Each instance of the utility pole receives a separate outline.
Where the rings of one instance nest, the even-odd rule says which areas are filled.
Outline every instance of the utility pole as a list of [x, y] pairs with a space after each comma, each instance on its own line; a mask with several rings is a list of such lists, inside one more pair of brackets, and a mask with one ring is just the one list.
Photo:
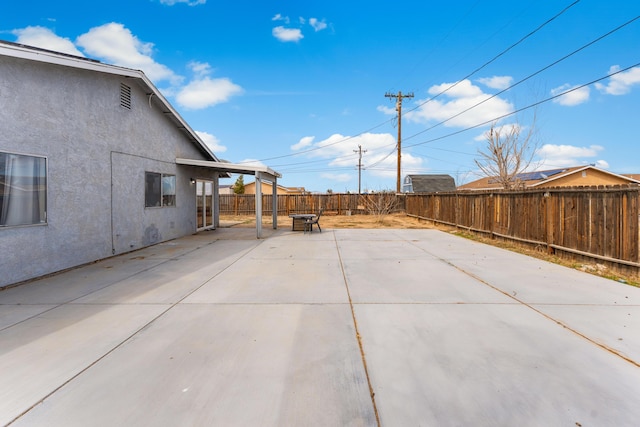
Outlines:
[[385, 97], [397, 99], [396, 108], [397, 113], [398, 111], [398, 123], [397, 146], [397, 187], [396, 192], [399, 193], [401, 192], [401, 120], [402, 102], [403, 98], [412, 98], [415, 96], [412, 92], [408, 94], [404, 94], [400, 91], [396, 94], [386, 93]]
[[362, 154], [367, 152], [367, 150], [363, 151], [361, 146], [360, 143], [358, 146], [358, 150], [352, 150], [356, 153], [359, 153], [358, 171], [358, 193], [360, 196], [361, 192], [361, 180], [362, 160]]

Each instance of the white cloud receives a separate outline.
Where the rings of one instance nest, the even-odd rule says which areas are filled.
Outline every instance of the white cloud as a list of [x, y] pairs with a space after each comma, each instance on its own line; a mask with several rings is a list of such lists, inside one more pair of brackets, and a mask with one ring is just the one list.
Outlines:
[[192, 61], [187, 65], [195, 75], [194, 79], [186, 85], [178, 90], [175, 96], [177, 103], [186, 108], [193, 109], [202, 109], [226, 102], [233, 96], [239, 95], [244, 92], [243, 88], [236, 84], [227, 78], [212, 78], [208, 75], [212, 72], [211, 66], [207, 63]]
[[[500, 125], [495, 127], [494, 126], [495, 131], [499, 132], [500, 134], [505, 135], [511, 131], [511, 129], [515, 128], [521, 133], [525, 128], [520, 125], [521, 124], [515, 123], [504, 123]], [[479, 135], [474, 137], [474, 141], [482, 142], [486, 142], [492, 129], [488, 129]]]
[[267, 165], [260, 161], [260, 160], [248, 158], [240, 161], [236, 163], [239, 164], [247, 165], [261, 167], [267, 167]]
[[[481, 88], [473, 84], [468, 80], [464, 80], [456, 85], [449, 83], [433, 86], [427, 91], [430, 95], [435, 96], [448, 89], [450, 89], [438, 98], [430, 101], [418, 99], [417, 104], [423, 104], [416, 110], [406, 113], [404, 117], [409, 121], [426, 123], [434, 121], [440, 122], [447, 120], [444, 125], [448, 127], [468, 127], [495, 120], [500, 117], [513, 112], [515, 107], [506, 100], [499, 97], [495, 97], [487, 100], [491, 95], [484, 93]], [[479, 106], [474, 106], [482, 102]], [[471, 109], [463, 113], [466, 109]]]
[[316, 32], [323, 30], [327, 28], [327, 25], [324, 19], [320, 21], [316, 18], [310, 18], [309, 20], [309, 24], [313, 27]]
[[185, 3], [189, 6], [194, 6], [202, 4], [206, 4], [206, 0], [160, 0], [160, 3], [163, 4], [170, 6], [181, 3]]
[[204, 77], [192, 81], [181, 89], [176, 96], [176, 100], [181, 106], [191, 109], [201, 109], [213, 106], [228, 101], [230, 97], [241, 94], [244, 90], [227, 78], [216, 78]]
[[319, 175], [324, 179], [325, 179], [337, 182], [349, 182], [352, 178], [353, 180], [353, 175], [345, 173], [340, 174], [328, 173], [323, 173]]
[[210, 64], [196, 61], [192, 61], [187, 64], [187, 66], [196, 76], [200, 76], [200, 77], [208, 75], [212, 72], [212, 68], [211, 68]]
[[203, 141], [214, 153], [225, 152], [228, 148], [220, 144], [220, 140], [215, 136], [211, 134], [206, 132], [196, 131], [196, 133]]
[[[619, 73], [611, 77], [606, 85], [597, 82], [595, 87], [603, 93], [611, 95], [624, 95], [629, 93], [634, 85], [640, 85], [640, 67], [636, 67], [627, 71]], [[610, 66], [609, 74], [619, 71], [620, 69], [619, 65]]]
[[[358, 161], [358, 155], [354, 152], [360, 144], [363, 149], [368, 151], [363, 156], [362, 162], [367, 173], [381, 177], [395, 177], [397, 173], [397, 159], [394, 147], [396, 143], [395, 137], [390, 134], [381, 134], [366, 133], [353, 137], [349, 137], [339, 134], [333, 134], [329, 138], [313, 143], [314, 137], [310, 136], [302, 139], [310, 143], [305, 146], [310, 149], [319, 149], [306, 153], [307, 157], [327, 159], [330, 167], [356, 168]], [[403, 171], [416, 170], [422, 165], [422, 159], [412, 156], [408, 151], [402, 154]]]
[[377, 110], [387, 115], [395, 115], [396, 113], [396, 112], [395, 108], [390, 107], [382, 105], [377, 107]]
[[553, 102], [565, 106], [575, 106], [583, 103], [588, 101], [590, 96], [590, 90], [588, 86], [582, 87], [575, 90], [576, 86], [572, 86], [568, 84], [563, 85], [551, 90], [551, 95], [554, 96], [567, 92], [566, 94], [562, 95], [557, 98], [553, 99]]
[[288, 16], [284, 16], [279, 13], [272, 18], [272, 21], [282, 21], [289, 25], [290, 21], [290, 20]]
[[40, 48], [54, 51], [77, 56], [84, 57], [85, 55], [77, 49], [71, 40], [66, 38], [60, 37], [50, 30], [46, 28], [37, 26], [31, 26], [25, 28], [12, 31], [12, 32], [17, 38], [17, 43]]
[[291, 146], [291, 150], [296, 151], [300, 150], [307, 147], [311, 146], [314, 139], [314, 137], [312, 136], [307, 136], [302, 138], [301, 138], [299, 142], [298, 143]]
[[600, 167], [607, 168], [609, 164], [603, 160], [592, 160], [604, 150], [604, 147], [597, 145], [592, 145], [588, 147], [581, 147], [569, 145], [544, 144], [535, 154], [541, 159], [540, 167], [569, 167], [595, 163]]
[[107, 61], [112, 64], [129, 68], [141, 70], [154, 82], [169, 80], [173, 84], [178, 84], [181, 78], [166, 66], [158, 63], [151, 56], [154, 44], [142, 42], [127, 29], [123, 24], [113, 22], [93, 28], [76, 39], [76, 44], [82, 47], [87, 54]]
[[277, 27], [273, 28], [272, 33], [274, 37], [283, 42], [297, 42], [304, 37], [300, 29], [286, 28], [282, 26]]
[[487, 78], [481, 78], [477, 80], [479, 83], [483, 84], [488, 87], [494, 89], [503, 90], [511, 86], [513, 79], [511, 76], [494, 76]]
[[[230, 97], [242, 93], [243, 89], [228, 78], [212, 78], [208, 76], [214, 71], [208, 63], [193, 61], [186, 65], [194, 74], [193, 81], [183, 86], [184, 77], [178, 75], [164, 65], [157, 63], [152, 57], [154, 44], [141, 41], [120, 23], [110, 23], [93, 28], [76, 38], [76, 44], [84, 49], [88, 55], [114, 65], [141, 70], [156, 84], [166, 80], [172, 86], [163, 90], [164, 96], [175, 96], [178, 103], [184, 107], [194, 109], [204, 108], [228, 101]], [[42, 27], [28, 27], [12, 31], [17, 37], [19, 43], [79, 56], [84, 56], [70, 40], [58, 36], [50, 30]]]

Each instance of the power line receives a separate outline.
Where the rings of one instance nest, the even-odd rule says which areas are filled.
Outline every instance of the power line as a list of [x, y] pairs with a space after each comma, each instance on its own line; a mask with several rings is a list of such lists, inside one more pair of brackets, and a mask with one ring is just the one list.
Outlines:
[[[409, 112], [413, 111], [425, 104], [431, 101], [450, 90], [458, 84], [467, 79], [487, 66], [530, 37], [571, 8], [582, 0], [576, 0], [561, 11], [540, 25], [534, 30], [529, 33], [487, 62], [473, 71], [453, 85], [424, 102], [409, 110]], [[344, 138], [334, 142], [294, 153], [260, 159], [259, 161], [267, 161], [296, 156], [320, 150], [326, 147], [332, 146], [349, 140], [357, 137], [381, 127], [395, 119], [391, 118], [362, 132]]]
[[616, 75], [640, 66], [640, 62], [628, 67], [621, 69], [589, 82], [572, 88], [563, 92], [536, 102], [527, 106], [494, 118], [445, 135], [418, 143], [408, 145], [407, 147], [413, 147], [448, 138], [476, 128], [481, 127], [518, 113], [535, 107], [542, 104], [566, 95], [572, 92], [594, 84]]
[[354, 135], [343, 138], [337, 141], [305, 150], [294, 153], [266, 158], [261, 159], [258, 161], [264, 161], [277, 159], [296, 156], [319, 150], [328, 147], [350, 140], [367, 133], [380, 127], [392, 121], [393, 117], [373, 127]]
[[490, 100], [515, 87], [552, 67], [574, 55], [618, 31], [637, 20], [640, 19], [640, 14], [630, 20], [604, 34], [557, 60], [533, 73], [504, 89], [475, 104], [436, 124], [428, 128], [414, 134], [405, 139], [409, 139], [433, 129], [481, 105]]
[[[461, 134], [468, 131], [487, 125], [494, 122], [527, 110], [561, 97], [573, 92], [602, 81], [640, 66], [640, 62], [635, 64], [608, 74], [586, 83], [574, 87], [563, 92], [536, 102], [509, 113], [498, 116], [491, 119], [439, 137], [412, 144], [406, 145], [405, 148], [410, 148], [438, 141]], [[378, 161], [365, 168], [368, 170], [392, 170], [388, 168], [376, 168], [380, 164], [395, 152], [396, 148], [395, 146], [387, 155]], [[314, 170], [289, 171], [288, 173], [296, 173], [319, 172], [347, 170], [349, 168], [325, 168]], [[462, 154], [470, 154], [468, 153], [459, 153]]]
[[[636, 65], [605, 76], [601, 78], [548, 98], [512, 112], [482, 123], [436, 138], [414, 144], [408, 145], [405, 147], [412, 147], [436, 141], [468, 131], [512, 115], [557, 98], [566, 94], [610, 77], [620, 72], [626, 71], [638, 65]], [[497, 93], [491, 97], [448, 119], [428, 129], [426, 129], [405, 139], [410, 139], [452, 119], [465, 112], [480, 105], [531, 78], [573, 55], [581, 51], [636, 20], [640, 18], [639, 16], [626, 23], [560, 59], [516, 83], [508, 88]], [[268, 160], [291, 157], [304, 154], [315, 151], [350, 140], [380, 127], [394, 119], [390, 119], [368, 130], [355, 135], [343, 138], [334, 142], [295, 153], [263, 159]], [[577, 0], [568, 6], [562, 11], [516, 43], [470, 74], [465, 79], [476, 73], [516, 46], [573, 6], [581, 1]], [[439, 94], [408, 111], [412, 111], [416, 109], [446, 92], [444, 91]], [[372, 165], [368, 166], [366, 169], [372, 170], [383, 161], [381, 160]], [[393, 151], [384, 158], [388, 158], [393, 152]], [[323, 160], [313, 161], [316, 162], [322, 162]], [[330, 170], [328, 169], [321, 169], [324, 171]], [[450, 90], [453, 86], [446, 89]], [[334, 170], [343, 170], [341, 169], [331, 169]], [[312, 172], [308, 170], [304, 172]], [[401, 147], [394, 147], [394, 149]]]
[[466, 80], [495, 61], [515, 47], [517, 46], [536, 33], [551, 22], [559, 17], [582, 0], [576, 0], [558, 13], [540, 25], [535, 29], [485, 63], [455, 83], [439, 93], [414, 107], [409, 112], [413, 111], [430, 102], [452, 89], [462, 82]]

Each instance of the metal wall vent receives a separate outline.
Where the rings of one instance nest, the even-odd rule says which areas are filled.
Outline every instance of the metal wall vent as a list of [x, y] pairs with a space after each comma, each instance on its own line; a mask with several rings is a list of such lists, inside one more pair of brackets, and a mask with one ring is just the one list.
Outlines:
[[131, 87], [128, 86], [122, 83], [121, 82], [120, 89], [120, 103], [121, 107], [131, 110]]

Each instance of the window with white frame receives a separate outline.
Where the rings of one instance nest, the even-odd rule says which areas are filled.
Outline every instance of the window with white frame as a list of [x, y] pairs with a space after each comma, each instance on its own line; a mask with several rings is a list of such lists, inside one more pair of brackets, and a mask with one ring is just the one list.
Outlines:
[[47, 166], [45, 157], [40, 157], [0, 152], [0, 227], [46, 224], [47, 220]]
[[176, 179], [175, 175], [164, 174], [152, 172], [145, 172], [145, 207], [160, 207], [175, 206], [176, 202]]

